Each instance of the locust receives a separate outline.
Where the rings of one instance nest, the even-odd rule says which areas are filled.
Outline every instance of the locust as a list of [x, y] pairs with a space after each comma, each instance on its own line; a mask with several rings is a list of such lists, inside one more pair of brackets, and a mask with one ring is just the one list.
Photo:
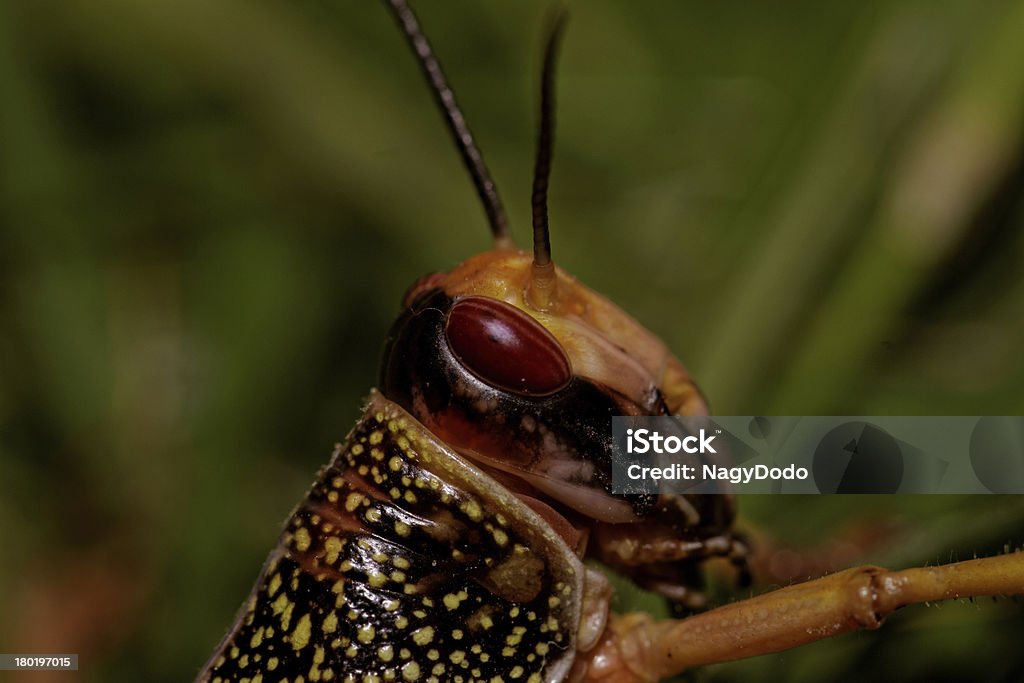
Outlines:
[[[422, 69], [484, 208], [495, 246], [448, 271], [422, 277], [409, 288], [385, 345], [378, 388], [371, 390], [359, 419], [289, 518], [237, 618], [198, 675], [196, 681], [305, 681], [465, 683], [623, 683], [663, 680], [689, 668], [780, 651], [857, 629], [875, 629], [895, 610], [906, 605], [969, 596], [1024, 594], [1024, 553], [1017, 552], [940, 566], [894, 571], [864, 565], [711, 609], [702, 591], [702, 571], [711, 558], [725, 559], [742, 583], [748, 579], [751, 549], [734, 527], [737, 506], [731, 495], [616, 495], [611, 492], [612, 416], [707, 415], [707, 402], [690, 374], [660, 339], [622, 310], [566, 273], [552, 259], [547, 207], [554, 129], [554, 69], [567, 14], [560, 10], [551, 21], [544, 53], [532, 205], [533, 250], [516, 248], [498, 192], [430, 44], [406, 0], [385, 0]], [[646, 613], [612, 613], [613, 586], [588, 560], [594, 560], [666, 599], [677, 618], [657, 619]]]

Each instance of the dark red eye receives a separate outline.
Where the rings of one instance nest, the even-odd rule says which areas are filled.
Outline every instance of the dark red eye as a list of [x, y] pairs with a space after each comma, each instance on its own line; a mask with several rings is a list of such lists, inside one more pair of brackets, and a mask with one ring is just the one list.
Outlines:
[[550, 394], [564, 387], [572, 379], [572, 371], [566, 354], [556, 339], [534, 319], [511, 305], [498, 300], [480, 297], [467, 297], [457, 302], [448, 315], [446, 334], [450, 348], [467, 369], [489, 384], [522, 394], [537, 395]]

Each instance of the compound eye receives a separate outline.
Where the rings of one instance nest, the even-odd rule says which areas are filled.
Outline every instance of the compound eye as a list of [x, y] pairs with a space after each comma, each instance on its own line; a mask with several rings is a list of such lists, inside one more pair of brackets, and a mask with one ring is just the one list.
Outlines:
[[490, 385], [525, 395], [546, 395], [563, 388], [572, 378], [571, 366], [563, 348], [550, 332], [528, 315], [511, 305], [495, 299], [480, 297], [467, 297], [456, 302], [448, 315], [446, 334], [449, 346], [461, 363], [475, 375]]

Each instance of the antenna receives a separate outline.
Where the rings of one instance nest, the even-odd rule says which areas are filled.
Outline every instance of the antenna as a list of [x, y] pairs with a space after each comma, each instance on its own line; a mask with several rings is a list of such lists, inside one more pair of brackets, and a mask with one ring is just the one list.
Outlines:
[[552, 261], [547, 208], [549, 178], [553, 151], [554, 121], [554, 73], [560, 44], [568, 14], [564, 6], [560, 6], [549, 26], [544, 53], [541, 81], [540, 117], [532, 196], [533, 244], [534, 257], [526, 292], [527, 301], [536, 309], [543, 310], [550, 308], [556, 293], [557, 275]]
[[405, 0], [386, 0], [392, 11], [419, 63], [428, 81], [429, 87], [451, 133], [486, 213], [496, 248], [511, 248], [513, 244], [509, 232], [505, 211], [489, 172], [439, 63], [412, 10]]

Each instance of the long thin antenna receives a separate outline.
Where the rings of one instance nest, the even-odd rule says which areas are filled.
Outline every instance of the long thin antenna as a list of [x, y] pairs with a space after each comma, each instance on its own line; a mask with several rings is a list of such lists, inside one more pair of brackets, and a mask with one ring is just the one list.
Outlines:
[[428, 81], [430, 89], [450, 131], [486, 212], [496, 248], [510, 248], [512, 244], [505, 212], [495, 185], [458, 105], [441, 67], [415, 15], [405, 0], [386, 0], [390, 7], [421, 67]]
[[526, 290], [527, 299], [536, 309], [543, 310], [550, 308], [557, 279], [552, 261], [547, 208], [548, 189], [553, 149], [554, 125], [554, 74], [559, 46], [568, 14], [565, 7], [561, 6], [550, 25], [545, 47], [542, 71], [540, 116], [532, 196], [533, 244], [534, 255], [531, 277]]

